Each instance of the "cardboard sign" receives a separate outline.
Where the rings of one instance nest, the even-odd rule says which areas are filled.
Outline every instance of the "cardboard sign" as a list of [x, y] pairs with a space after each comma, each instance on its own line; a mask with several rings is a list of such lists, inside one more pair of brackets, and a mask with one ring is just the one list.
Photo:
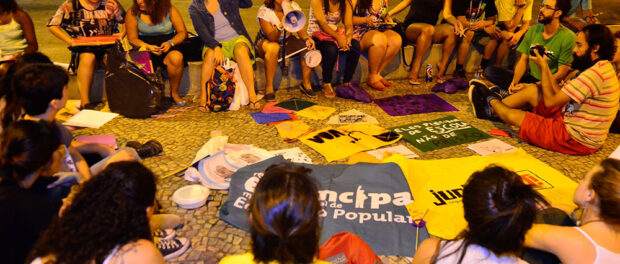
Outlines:
[[453, 116], [449, 116], [443, 118], [390, 128], [390, 130], [402, 135], [404, 139], [420, 150], [424, 152], [476, 141], [483, 139], [490, 138], [489, 135], [466, 123], [461, 121]]

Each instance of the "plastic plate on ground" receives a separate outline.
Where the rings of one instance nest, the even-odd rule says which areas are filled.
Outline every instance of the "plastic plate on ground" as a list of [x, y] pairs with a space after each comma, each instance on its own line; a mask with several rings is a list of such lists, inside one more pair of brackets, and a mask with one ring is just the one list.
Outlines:
[[195, 184], [196, 185], [191, 185], [185, 186], [180, 188], [174, 192], [172, 197], [175, 202], [182, 208], [187, 209], [193, 209], [198, 208], [205, 204], [210, 192], [208, 188], [204, 187], [203, 185], [199, 185]]

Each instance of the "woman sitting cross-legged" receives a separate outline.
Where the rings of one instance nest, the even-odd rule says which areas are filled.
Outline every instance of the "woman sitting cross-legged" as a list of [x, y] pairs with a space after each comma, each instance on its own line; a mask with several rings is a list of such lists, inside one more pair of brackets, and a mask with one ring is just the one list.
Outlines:
[[[437, 65], [437, 79], [439, 83], [443, 82], [445, 79], [444, 75], [447, 68], [450, 57], [457, 43], [457, 36], [455, 30], [460, 34], [463, 29], [461, 23], [452, 14], [452, 0], [404, 0], [395, 7], [388, 13], [392, 16], [398, 14], [409, 6], [409, 12], [406, 17], [404, 23], [406, 27], [405, 34], [408, 40], [415, 43], [415, 52], [409, 75], [409, 83], [413, 85], [418, 85], [421, 83], [419, 79], [419, 72], [423, 58], [433, 43], [443, 43], [442, 56]], [[443, 12], [444, 21], [436, 26], [440, 12]]]
[[[282, 22], [284, 15], [282, 8], [282, 0], [266, 0], [264, 4], [258, 10], [257, 18], [260, 28], [255, 41], [258, 56], [264, 59], [266, 83], [265, 92], [265, 99], [268, 101], [274, 101], [275, 97], [273, 84], [278, 64], [278, 60], [281, 56], [280, 48], [284, 41], [284, 30]], [[287, 34], [286, 45], [286, 53], [292, 53], [306, 46], [308, 50], [313, 50], [315, 43], [308, 35], [305, 27], [297, 32], [299, 38], [292, 35], [292, 33]], [[299, 88], [302, 93], [310, 97], [315, 97], [310, 81], [311, 68], [307, 66], [303, 57], [307, 51], [300, 52], [300, 61], [302, 68], [302, 83]], [[334, 94], [332, 90], [331, 95]]]
[[384, 79], [380, 74], [398, 53], [402, 44], [401, 36], [396, 32], [391, 29], [393, 21], [387, 11], [388, 0], [352, 0], [351, 4], [353, 12], [354, 37], [360, 41], [361, 50], [357, 52], [367, 53], [368, 57], [368, 74], [367, 83], [371, 88], [382, 91], [393, 85]]
[[[352, 17], [345, 19], [346, 10], [351, 8], [346, 0], [312, 0], [310, 10], [310, 15], [308, 29], [308, 34], [314, 38], [317, 49], [321, 52], [322, 58], [321, 66], [322, 68], [322, 85], [323, 91], [326, 97], [334, 97], [333, 87], [335, 84], [332, 76], [333, 68], [337, 63], [341, 54], [346, 56], [346, 61], [345, 65], [341, 65], [336, 69], [340, 70], [344, 66], [343, 86], [349, 86], [356, 69], [360, 54], [352, 50], [361, 50], [359, 41], [346, 37], [346, 32], [352, 32]], [[341, 21], [345, 28], [337, 27]], [[348, 14], [352, 14], [349, 10]], [[350, 49], [349, 45], [353, 46]]]
[[171, 4], [170, 0], [133, 0], [133, 5], [127, 14], [126, 19], [127, 35], [129, 40], [132, 45], [140, 47], [145, 47], [151, 54], [151, 60], [154, 67], [166, 67], [170, 85], [171, 96], [175, 104], [181, 106], [185, 106], [186, 102], [180, 97], [178, 92], [183, 72], [184, 66], [183, 55], [179, 45], [187, 38], [187, 32], [181, 15], [175, 7]]
[[328, 263], [316, 259], [320, 232], [319, 212], [321, 208], [317, 184], [309, 177], [311, 170], [301, 167], [297, 167], [289, 163], [269, 166], [256, 187], [249, 206], [249, 216], [251, 239], [251, 252], [241, 255], [228, 256], [221, 260], [220, 264], [285, 263], [317, 264]]
[[189, 7], [189, 13], [194, 27], [204, 45], [203, 52], [203, 62], [201, 72], [201, 90], [199, 111], [208, 112], [206, 84], [212, 77], [215, 67], [222, 64], [225, 58], [232, 59], [236, 62], [239, 68], [241, 77], [248, 90], [251, 110], [260, 108], [254, 87], [254, 73], [253, 68], [254, 52], [252, 43], [239, 13], [239, 8], [249, 8], [253, 5], [251, 0], [193, 0]]
[[525, 184], [519, 175], [505, 168], [491, 165], [483, 170], [472, 174], [463, 189], [463, 206], [465, 219], [468, 225], [466, 230], [461, 233], [455, 240], [442, 240], [435, 238], [426, 239], [417, 250], [413, 260], [413, 264], [424, 263], [526, 263], [518, 257], [523, 249], [526, 232], [531, 228], [536, 216], [538, 206], [547, 204], [543, 197], [530, 186]]
[[162, 255], [152, 242], [152, 237], [149, 225], [149, 219], [153, 213], [156, 187], [154, 174], [138, 162], [119, 162], [111, 164], [100, 174], [83, 183], [76, 194], [63, 205], [60, 218], [54, 221], [44, 233], [32, 252], [27, 263], [39, 264], [46, 263], [165, 263]]
[[575, 191], [573, 199], [575, 203], [583, 209], [578, 227], [568, 227], [536, 224], [527, 233], [525, 242], [526, 246], [552, 253], [558, 257], [562, 263], [591, 263], [595, 264], [612, 263], [620, 263], [620, 160], [606, 159], [590, 170]]

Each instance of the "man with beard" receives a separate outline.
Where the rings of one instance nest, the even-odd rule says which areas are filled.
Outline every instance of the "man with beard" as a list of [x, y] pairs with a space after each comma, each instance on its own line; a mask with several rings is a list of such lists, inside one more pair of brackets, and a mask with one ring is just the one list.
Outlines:
[[538, 83], [540, 86], [541, 74], [541, 69], [532, 61], [528, 61], [528, 56], [530, 48], [539, 44], [544, 46], [548, 50], [549, 65], [552, 72], [557, 80], [562, 80], [570, 70], [571, 54], [575, 41], [575, 34], [570, 30], [560, 24], [560, 19], [566, 15], [571, 7], [570, 0], [547, 0], [542, 3], [538, 19], [539, 24], [530, 28], [517, 49], [521, 54], [519, 59], [514, 68], [514, 72], [506, 68], [497, 66], [488, 67], [485, 73], [485, 77], [490, 81], [499, 87], [500, 94], [504, 96], [525, 88], [527, 84]]
[[[528, 57], [541, 69], [541, 87], [532, 85], [502, 100], [499, 96], [479, 81], [472, 81], [469, 92], [470, 100], [474, 109], [474, 113], [478, 118], [489, 119], [495, 115], [508, 124], [520, 127], [519, 137], [530, 143], [550, 150], [573, 155], [584, 155], [592, 153], [602, 146], [611, 125], [617, 113], [620, 96], [620, 89], [617, 77], [611, 62], [616, 49], [614, 37], [607, 26], [596, 24], [586, 26], [577, 36], [574, 49], [572, 67], [580, 72], [573, 78], [560, 85], [552, 73], [546, 55], [534, 51], [534, 56]], [[531, 112], [520, 110], [524, 106], [535, 107]]]

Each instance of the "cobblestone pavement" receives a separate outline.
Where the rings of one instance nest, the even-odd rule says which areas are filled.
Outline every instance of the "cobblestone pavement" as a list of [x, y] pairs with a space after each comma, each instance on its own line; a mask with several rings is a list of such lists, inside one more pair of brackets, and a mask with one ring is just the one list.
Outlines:
[[[249, 234], [219, 220], [219, 208], [227, 196], [227, 191], [213, 191], [206, 206], [193, 210], [187, 210], [177, 207], [171, 199], [172, 193], [181, 186], [187, 185], [181, 174], [164, 177], [185, 166], [192, 160], [196, 152], [208, 139], [211, 130], [220, 130], [230, 138], [228, 142], [254, 145], [269, 150], [295, 147], [299, 147], [318, 164], [327, 164], [326, 160], [318, 153], [299, 142], [287, 143], [280, 139], [274, 127], [256, 124], [251, 117], [247, 106], [238, 111], [204, 114], [194, 108], [175, 118], [159, 119], [131, 119], [120, 117], [114, 119], [99, 129], [86, 129], [75, 131], [75, 135], [110, 133], [116, 134], [119, 146], [130, 140], [146, 141], [150, 139], [156, 139], [164, 145], [164, 151], [162, 155], [146, 159], [144, 163], [159, 176], [157, 199], [161, 202], [163, 212], [179, 214], [185, 219], [185, 226], [177, 232], [181, 235], [191, 239], [192, 246], [187, 253], [170, 262], [173, 263], [215, 263], [226, 255], [245, 252], [248, 248]], [[499, 128], [511, 131], [512, 138], [500, 138], [505, 142], [525, 149], [528, 153], [552, 166], [574, 180], [582, 178], [588, 169], [610, 154], [620, 142], [620, 135], [611, 134], [600, 151], [588, 156], [570, 156], [556, 153], [539, 148], [520, 141], [516, 136], [517, 132], [502, 124], [474, 118], [466, 91], [460, 91], [455, 94], [437, 94], [460, 110], [455, 112], [400, 116], [390, 116], [385, 113], [375, 104], [366, 104], [338, 98], [330, 100], [323, 97], [311, 100], [320, 105], [335, 107], [340, 112], [352, 109], [356, 109], [376, 117], [384, 128], [434, 119], [450, 115], [454, 115], [461, 120], [487, 132], [492, 128]], [[404, 144], [420, 155], [420, 159], [438, 159], [476, 155], [465, 144], [428, 152], [420, 152], [402, 140], [399, 144]], [[399, 94], [417, 94], [430, 93], [431, 83], [413, 87], [402, 81], [395, 81], [395, 87], [385, 92], [369, 91], [376, 99]], [[297, 90], [277, 91], [278, 100], [301, 96]], [[315, 129], [324, 128], [326, 120], [318, 121], [300, 118]], [[404, 258], [386, 257], [386, 263], [410, 263]]]

